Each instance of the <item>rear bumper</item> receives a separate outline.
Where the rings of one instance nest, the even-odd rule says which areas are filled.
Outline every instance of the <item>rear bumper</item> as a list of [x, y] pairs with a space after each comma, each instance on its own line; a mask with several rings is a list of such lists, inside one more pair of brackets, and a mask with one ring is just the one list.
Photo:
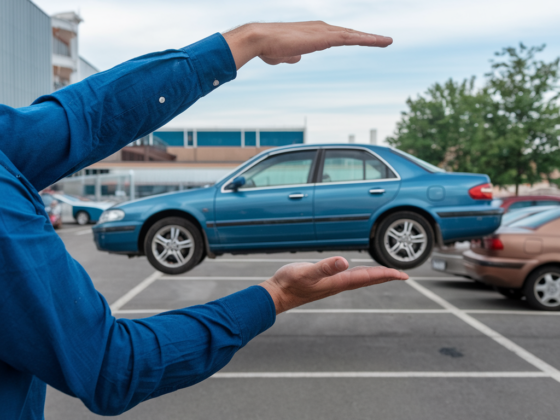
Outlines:
[[127, 222], [108, 222], [100, 225], [96, 225], [92, 228], [94, 241], [98, 250], [114, 253], [133, 254], [138, 254], [138, 238], [142, 224]]
[[438, 271], [447, 273], [459, 276], [469, 276], [464, 264], [462, 253], [446, 253], [434, 251], [431, 258], [432, 262], [432, 269]]
[[436, 213], [439, 219], [438, 221], [444, 242], [465, 240], [477, 238], [491, 234], [500, 226], [501, 220], [503, 213], [503, 209], [499, 208], [489, 208], [489, 206], [470, 206], [472, 207], [446, 208], [436, 209]]
[[512, 288], [521, 288], [527, 275], [537, 263], [537, 261], [531, 260], [521, 260], [517, 259], [493, 257], [477, 254], [472, 251], [467, 251], [463, 254], [464, 258], [464, 265], [468, 275], [485, 283], [496, 286]]

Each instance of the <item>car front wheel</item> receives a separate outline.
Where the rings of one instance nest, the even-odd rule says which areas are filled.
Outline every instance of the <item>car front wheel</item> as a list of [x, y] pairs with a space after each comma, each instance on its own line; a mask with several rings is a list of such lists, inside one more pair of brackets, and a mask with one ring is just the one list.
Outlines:
[[144, 243], [144, 247], [145, 253], [151, 265], [159, 271], [168, 274], [180, 274], [188, 271], [196, 266], [201, 260], [203, 253], [203, 242], [201, 234], [195, 225], [187, 220], [177, 217], [169, 217], [156, 222], [148, 231]]
[[89, 223], [90, 221], [90, 217], [88, 213], [84, 211], [79, 211], [76, 216], [76, 220], [79, 225], [85, 225]]
[[536, 309], [550, 311], [560, 311], [560, 267], [554, 266], [550, 266], [541, 268], [532, 273], [526, 280], [523, 290], [529, 304]]
[[418, 266], [425, 262], [432, 252], [434, 244], [434, 235], [432, 227], [426, 219], [417, 213], [413, 212], [402, 211], [390, 215], [383, 220], [380, 224], [375, 235], [372, 245], [375, 248], [370, 250], [372, 257], [382, 264], [389, 267], [400, 269], [410, 269]]

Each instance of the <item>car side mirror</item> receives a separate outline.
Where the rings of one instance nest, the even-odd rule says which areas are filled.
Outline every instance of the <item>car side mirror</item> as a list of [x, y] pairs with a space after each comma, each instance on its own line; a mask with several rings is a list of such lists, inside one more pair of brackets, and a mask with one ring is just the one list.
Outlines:
[[229, 184], [225, 186], [225, 189], [228, 190], [236, 191], [246, 183], [245, 177], [241, 176], [233, 179]]

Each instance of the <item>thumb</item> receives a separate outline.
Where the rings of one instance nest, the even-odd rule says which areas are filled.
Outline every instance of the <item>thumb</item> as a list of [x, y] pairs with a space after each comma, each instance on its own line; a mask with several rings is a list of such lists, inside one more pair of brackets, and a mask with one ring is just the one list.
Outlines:
[[312, 265], [308, 266], [306, 276], [307, 277], [313, 280], [319, 281], [321, 279], [326, 277], [330, 277], [335, 275], [346, 270], [349, 265], [346, 259], [342, 257], [336, 256], [338, 257], [333, 257], [322, 260]]

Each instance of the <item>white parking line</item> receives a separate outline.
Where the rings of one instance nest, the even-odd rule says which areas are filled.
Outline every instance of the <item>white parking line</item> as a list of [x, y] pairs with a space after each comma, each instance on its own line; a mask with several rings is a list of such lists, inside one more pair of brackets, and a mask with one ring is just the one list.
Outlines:
[[227, 263], [236, 262], [294, 262], [317, 262], [323, 259], [301, 259], [281, 258], [273, 259], [275, 258], [266, 259], [262, 259], [254, 258], [256, 259], [246, 258], [223, 258], [217, 257], [219, 258], [204, 260], [210, 262], [229, 262]]
[[[447, 314], [451, 312], [444, 309], [293, 309], [286, 312], [286, 313], [309, 314]], [[117, 310], [113, 311], [113, 314], [159, 313], [174, 310], [172, 309], [132, 309], [130, 310]]]
[[263, 378], [267, 379], [276, 378], [378, 378], [544, 378], [550, 377], [546, 373], [537, 371], [533, 372], [418, 372], [413, 371], [411, 372], [232, 372], [216, 373], [211, 377], [215, 379], [252, 379]]
[[[238, 276], [162, 276], [159, 280], [170, 280], [193, 281], [265, 281], [271, 277], [260, 277]], [[412, 279], [419, 281], [464, 281], [469, 282], [469, 280], [464, 280], [459, 278], [453, 277], [445, 277], [441, 278], [433, 277], [415, 277]]]
[[438, 295], [411, 279], [405, 282], [425, 296], [449, 311], [469, 325], [498, 343], [538, 369], [557, 381], [560, 382], [560, 371], [542, 360], [515, 343], [484, 324], [471, 316], [464, 311], [456, 307]]
[[550, 316], [560, 316], [560, 312], [553, 312], [533, 310], [518, 311], [514, 310], [476, 310], [462, 310], [465, 312], [471, 314], [481, 314], [504, 315], [529, 315]]
[[215, 277], [205, 276], [201, 277], [191, 276], [187, 277], [183, 276], [164, 276], [159, 279], [162, 280], [170, 280], [193, 281], [264, 281], [269, 279], [271, 277], [229, 277], [219, 276]]
[[87, 228], [89, 229], [81, 230], [75, 233], [75, 235], [80, 235], [91, 234], [93, 232], [91, 228]]
[[138, 294], [145, 289], [159, 278], [161, 277], [163, 273], [156, 271], [116, 301], [110, 306], [112, 313], [115, 313]]

